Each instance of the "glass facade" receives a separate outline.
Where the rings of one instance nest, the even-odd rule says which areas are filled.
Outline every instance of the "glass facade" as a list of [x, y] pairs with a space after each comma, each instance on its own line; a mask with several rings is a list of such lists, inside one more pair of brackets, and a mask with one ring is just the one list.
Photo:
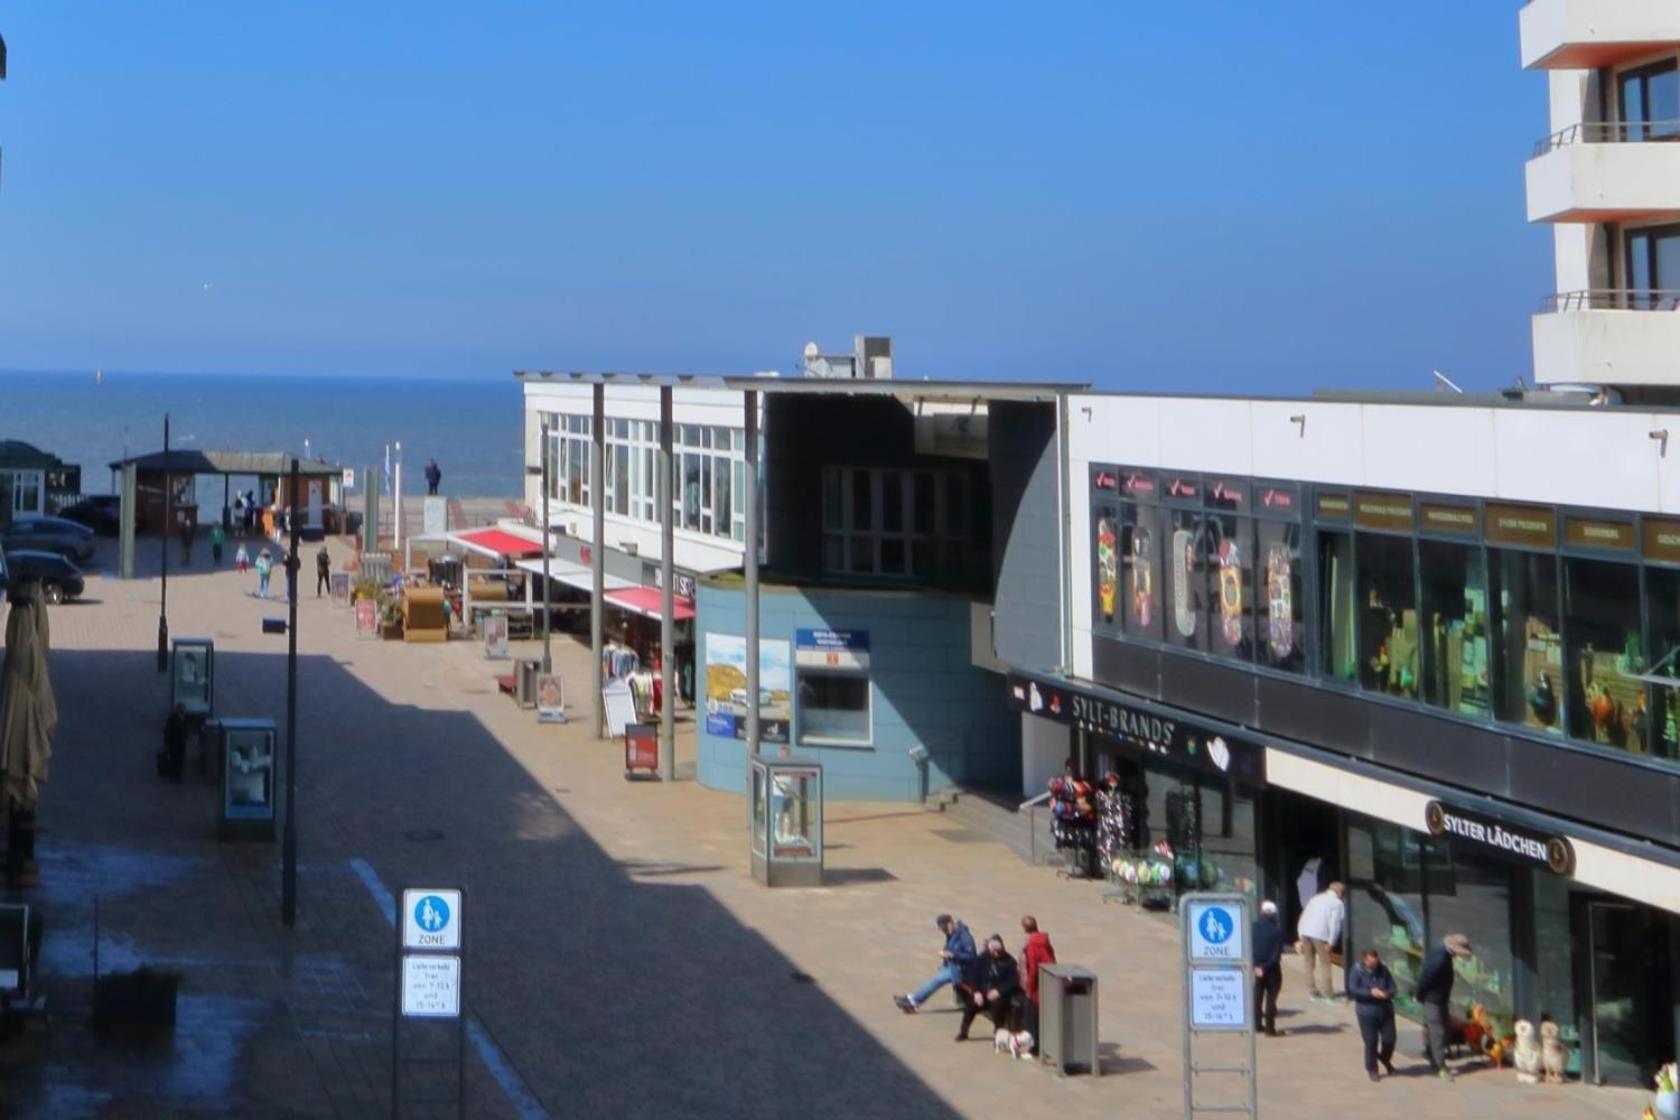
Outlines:
[[1092, 490], [1093, 629], [1096, 633], [1294, 674], [1478, 721], [1489, 720], [1605, 748], [1680, 761], [1680, 519], [1365, 491], [1314, 490], [1298, 484], [1161, 475], [1116, 466], [1093, 473], [1108, 485]]
[[[966, 578], [973, 562], [969, 478], [961, 471], [876, 468], [826, 467], [823, 473], [823, 565], [826, 572], [902, 578]], [[1099, 518], [1099, 531], [1115, 532], [1111, 516]]]

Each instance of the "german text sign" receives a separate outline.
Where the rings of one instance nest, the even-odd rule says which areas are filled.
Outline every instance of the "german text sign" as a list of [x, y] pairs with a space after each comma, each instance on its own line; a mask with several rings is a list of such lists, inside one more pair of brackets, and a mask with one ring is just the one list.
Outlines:
[[461, 974], [459, 957], [448, 955], [413, 954], [403, 956], [401, 982], [401, 1011], [405, 1017], [439, 1018], [457, 1018], [460, 1014]]
[[403, 946], [404, 950], [446, 951], [459, 949], [461, 942], [461, 892], [457, 889], [408, 889], [403, 892], [402, 912], [403, 930]]
[[1193, 968], [1190, 972], [1190, 1021], [1192, 1029], [1208, 1031], [1243, 1031], [1248, 1027], [1247, 1002], [1249, 987], [1243, 968]]

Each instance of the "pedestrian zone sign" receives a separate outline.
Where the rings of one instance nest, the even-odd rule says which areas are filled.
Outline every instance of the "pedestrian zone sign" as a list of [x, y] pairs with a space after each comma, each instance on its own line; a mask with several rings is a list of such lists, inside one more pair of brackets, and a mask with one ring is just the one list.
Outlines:
[[1221, 901], [1189, 902], [1187, 923], [1189, 934], [1188, 957], [1191, 962], [1241, 962], [1245, 955], [1245, 930], [1242, 919], [1242, 908], [1235, 903]]
[[461, 891], [457, 889], [407, 889], [402, 893], [403, 949], [438, 951], [458, 950], [461, 943]]

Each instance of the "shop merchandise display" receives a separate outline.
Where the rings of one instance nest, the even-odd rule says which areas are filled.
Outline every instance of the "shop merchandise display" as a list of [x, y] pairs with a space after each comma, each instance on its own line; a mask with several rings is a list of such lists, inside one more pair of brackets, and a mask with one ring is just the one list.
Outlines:
[[1068, 772], [1051, 780], [1048, 787], [1052, 796], [1052, 833], [1057, 849], [1068, 853], [1067, 875], [1088, 877], [1092, 875], [1091, 866], [1096, 850], [1097, 814], [1092, 784], [1075, 773], [1070, 768]]
[[1220, 542], [1218, 551], [1219, 567], [1218, 573], [1221, 632], [1227, 646], [1236, 647], [1242, 644], [1244, 618], [1242, 552], [1235, 540], [1228, 538]]
[[1132, 535], [1131, 600], [1132, 615], [1135, 626], [1146, 630], [1152, 625], [1154, 600], [1151, 536], [1148, 530], [1134, 527]]
[[1117, 539], [1113, 522], [1108, 517], [1098, 520], [1097, 545], [1098, 587], [1101, 613], [1105, 622], [1112, 623], [1115, 615], [1118, 583], [1118, 566]]
[[1172, 565], [1172, 584], [1174, 625], [1179, 635], [1187, 640], [1196, 635], [1196, 620], [1190, 592], [1190, 584], [1195, 568], [1195, 552], [1194, 533], [1183, 529], [1173, 532], [1171, 549]]
[[1288, 551], [1281, 543], [1269, 546], [1267, 557], [1267, 590], [1268, 612], [1267, 641], [1274, 661], [1281, 663], [1287, 660], [1294, 649], [1292, 566]]

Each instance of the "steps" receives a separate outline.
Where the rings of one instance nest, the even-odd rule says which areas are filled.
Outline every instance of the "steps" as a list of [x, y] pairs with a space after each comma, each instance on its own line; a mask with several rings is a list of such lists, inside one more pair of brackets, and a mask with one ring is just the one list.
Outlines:
[[1041, 806], [1035, 814], [1032, 810], [1018, 812], [1013, 801], [1005, 795], [983, 790], [948, 787], [929, 796], [927, 804], [929, 811], [940, 812], [957, 825], [980, 838], [1004, 844], [1026, 862], [1040, 864], [1061, 864], [1050, 834], [1048, 810]]

